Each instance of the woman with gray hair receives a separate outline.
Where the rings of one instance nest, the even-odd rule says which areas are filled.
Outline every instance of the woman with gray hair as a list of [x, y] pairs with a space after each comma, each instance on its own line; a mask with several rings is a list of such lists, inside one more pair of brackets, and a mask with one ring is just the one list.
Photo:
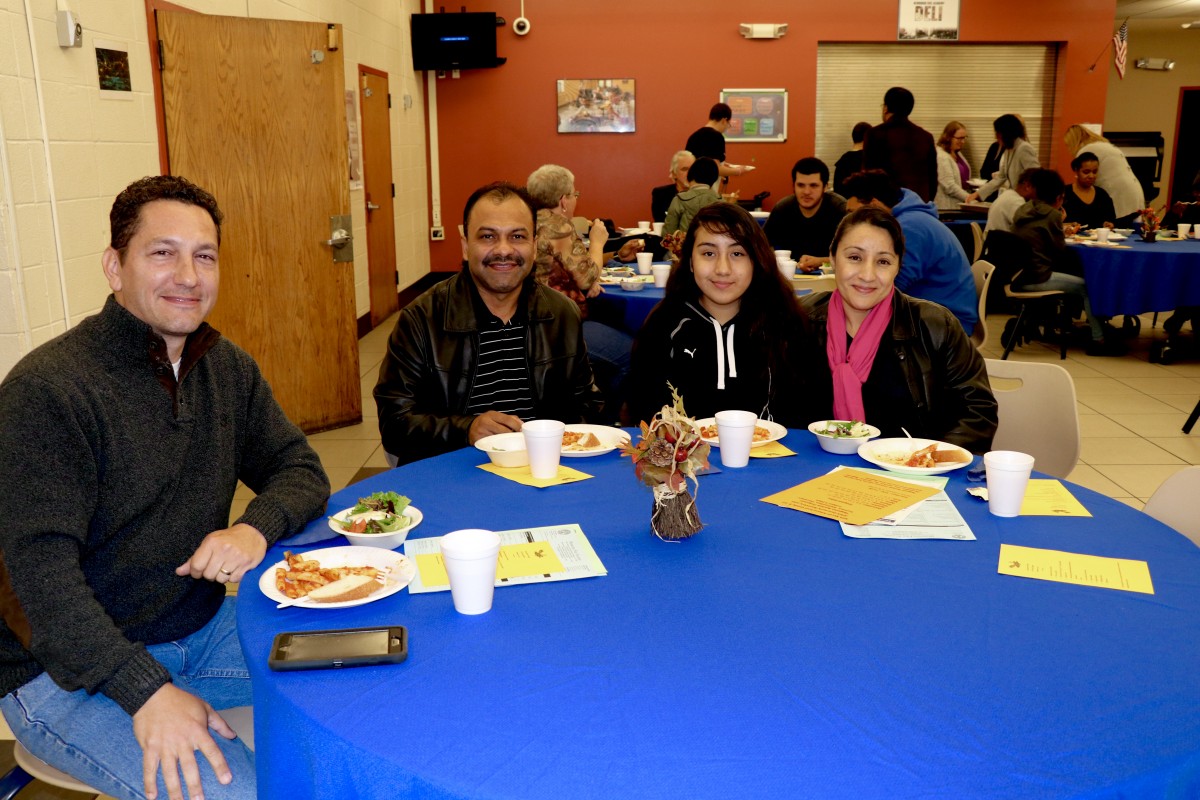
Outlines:
[[[571, 171], [559, 165], [548, 164], [540, 167], [529, 176], [526, 187], [538, 208], [536, 220], [534, 274], [537, 281], [564, 294], [576, 302], [584, 321], [583, 331], [598, 386], [605, 395], [606, 409], [615, 416], [619, 406], [618, 392], [628, 368], [632, 338], [626, 333], [589, 319], [587, 300], [603, 292], [599, 279], [602, 266], [611, 254], [603, 250], [608, 238], [608, 230], [599, 218], [592, 222], [587, 245], [581, 239], [572, 222], [580, 193], [575, 187], [575, 178]], [[614, 254], [619, 260], [631, 261], [642, 248], [641, 240], [630, 240]]]
[[664, 222], [671, 202], [677, 194], [688, 189], [687, 173], [696, 158], [689, 150], [679, 150], [673, 156], [670, 163], [669, 177], [674, 183], [652, 188], [652, 201], [651, 220], [659, 222]]

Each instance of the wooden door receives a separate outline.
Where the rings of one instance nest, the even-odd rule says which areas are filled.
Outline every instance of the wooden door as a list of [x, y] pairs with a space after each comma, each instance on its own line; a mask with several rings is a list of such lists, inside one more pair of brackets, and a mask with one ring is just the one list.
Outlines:
[[390, 97], [387, 73], [359, 65], [359, 76], [362, 119], [363, 173], [366, 211], [366, 225], [371, 326], [378, 325], [399, 308], [398, 300], [391, 151], [390, 124]]
[[[1191, 202], [1195, 199], [1192, 195], [1192, 185], [1195, 178], [1200, 172], [1200, 154], [1194, 144], [1200, 141], [1200, 87], [1181, 87], [1172, 160], [1173, 164], [1169, 191], [1169, 202]], [[1162, 197], [1167, 198], [1168, 192], [1163, 192]]]
[[255, 357], [289, 418], [308, 433], [360, 421], [362, 413], [352, 262], [333, 262], [330, 216], [349, 214], [343, 61], [341, 50], [330, 50], [331, 30], [327, 24], [251, 19], [158, 11], [157, 16], [163, 63], [161, 69], [166, 135], [171, 172], [204, 186], [216, 196], [226, 217], [222, 232], [220, 295], [209, 322]]

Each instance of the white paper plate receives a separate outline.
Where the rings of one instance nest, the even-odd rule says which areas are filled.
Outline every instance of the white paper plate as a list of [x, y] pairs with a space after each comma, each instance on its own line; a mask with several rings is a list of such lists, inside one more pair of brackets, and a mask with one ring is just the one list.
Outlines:
[[282, 594], [275, 586], [276, 568], [288, 569], [286, 561], [282, 560], [271, 566], [260, 576], [259, 587], [264, 595], [277, 603], [290, 602], [300, 607], [322, 609], [345, 608], [369, 603], [399, 592], [412, 581], [416, 573], [415, 563], [405, 555], [394, 551], [362, 546], [342, 546], [319, 549], [296, 554], [308, 559], [316, 559], [323, 568], [349, 566], [371, 566], [382, 570], [390, 568], [388, 582], [379, 590], [362, 599], [333, 603], [317, 603], [304, 598], [294, 601]]
[[571, 424], [564, 427], [567, 432], [592, 433], [602, 442], [600, 447], [584, 450], [568, 450], [565, 446], [561, 453], [562, 457], [573, 458], [591, 457], [610, 453], [623, 443], [630, 441], [629, 433], [619, 429], [600, 425], [584, 424]]
[[[934, 440], [911, 438], [887, 438], [873, 440], [861, 445], [858, 450], [858, 455], [868, 462], [886, 470], [903, 474], [922, 475], [937, 475], [971, 465], [973, 457], [970, 452], [959, 446]], [[958, 451], [968, 457], [966, 461], [948, 462], [936, 467], [929, 468], [909, 467], [886, 460], [883, 456], [905, 459], [916, 451], [937, 443], [939, 451], [948, 450]]]
[[[757, 447], [780, 440], [787, 435], [787, 429], [776, 422], [758, 419], [755, 426], [765, 428], [770, 434], [766, 440], [753, 440], [752, 447]], [[696, 424], [700, 428], [702, 440], [714, 447], [719, 447], [719, 441], [716, 436], [708, 437], [703, 435], [703, 429], [709, 426], [715, 426], [716, 422], [714, 417], [698, 420]]]

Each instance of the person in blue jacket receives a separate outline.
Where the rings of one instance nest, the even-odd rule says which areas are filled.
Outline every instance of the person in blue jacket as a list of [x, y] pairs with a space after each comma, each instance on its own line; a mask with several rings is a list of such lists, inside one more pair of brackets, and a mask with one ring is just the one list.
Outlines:
[[848, 212], [864, 206], [871, 206], [890, 212], [900, 224], [905, 240], [905, 252], [900, 272], [895, 281], [896, 288], [908, 295], [938, 303], [951, 311], [969, 337], [978, 323], [978, 301], [970, 265], [960, 243], [945, 225], [939, 220], [935, 203], [924, 201], [911, 190], [903, 188], [883, 170], [865, 170], [851, 177], [845, 186]]

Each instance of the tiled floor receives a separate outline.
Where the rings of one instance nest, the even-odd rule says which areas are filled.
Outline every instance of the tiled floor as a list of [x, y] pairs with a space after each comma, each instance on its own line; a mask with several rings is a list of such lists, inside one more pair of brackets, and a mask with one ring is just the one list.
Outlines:
[[[1150, 364], [1147, 355], [1151, 342], [1164, 336], [1160, 328], [1151, 329], [1152, 315], [1142, 317], [1142, 335], [1134, 341], [1129, 355], [1121, 358], [1091, 358], [1078, 349], [1069, 350], [1066, 361], [1059, 361], [1057, 348], [1030, 343], [1017, 349], [1010, 358], [1058, 363], [1068, 370], [1075, 381], [1083, 440], [1080, 462], [1068, 479], [1138, 508], [1170, 474], [1191, 464], [1200, 464], [1200, 424], [1191, 435], [1181, 433], [1184, 420], [1200, 398], [1200, 360], [1167, 366]], [[387, 467], [379, 441], [377, 416], [371, 393], [394, 321], [392, 317], [360, 340], [360, 370], [363, 399], [363, 423], [310, 436], [309, 440], [322, 459], [335, 491], [345, 487], [362, 467]], [[78, 794], [36, 785], [21, 794], [23, 800], [83, 798]], [[1003, 352], [998, 340], [1007, 317], [989, 317], [990, 340], [984, 355], [998, 359]], [[250, 493], [243, 488], [238, 492], [231, 515], [235, 519], [249, 501]], [[0, 743], [0, 774], [11, 764], [11, 743]]]

